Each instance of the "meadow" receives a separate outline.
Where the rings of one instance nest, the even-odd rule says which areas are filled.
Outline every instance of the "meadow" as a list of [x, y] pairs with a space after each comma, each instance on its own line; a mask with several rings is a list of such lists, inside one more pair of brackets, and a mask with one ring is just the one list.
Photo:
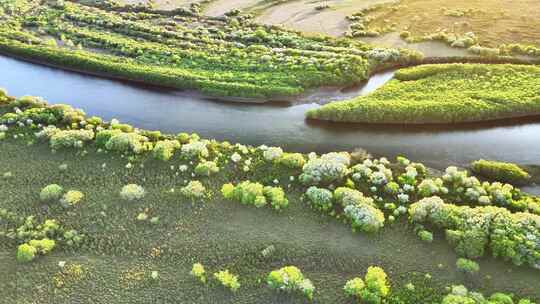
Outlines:
[[374, 5], [349, 16], [351, 23], [348, 35], [359, 37], [375, 37], [392, 32], [400, 34], [401, 38], [411, 43], [422, 41], [441, 41], [456, 48], [468, 48], [475, 46], [471, 51], [481, 51], [478, 47], [486, 48], [484, 54], [504, 53], [537, 56], [540, 38], [538, 30], [538, 19], [535, 17], [540, 11], [537, 1], [520, 1], [518, 5], [513, 1], [493, 1], [489, 0], [475, 1], [454, 1], [450, 3], [446, 1], [403, 0], [379, 5]]
[[[39, 96], [14, 97], [0, 90], [0, 303], [192, 303], [529, 304], [540, 303], [540, 196], [528, 192], [540, 182], [540, 167], [533, 163], [514, 164], [493, 159], [477, 159], [467, 168], [452, 166], [435, 169], [405, 155], [389, 158], [365, 150], [299, 153], [276, 146], [253, 146], [201, 137], [195, 133], [169, 134], [91, 115], [66, 104], [50, 104]], [[372, 0], [368, 1], [246, 0], [106, 0], [6, 0], [0, 2], [0, 53], [33, 63], [123, 81], [97, 85], [122, 86], [146, 85], [149, 92], [172, 88], [164, 101], [181, 102], [184, 96], [174, 90], [195, 91], [216, 101], [258, 102], [291, 100], [308, 110], [305, 128], [326, 127], [312, 120], [380, 125], [455, 124], [540, 117], [540, 69], [538, 65], [538, 3], [526, 0], [517, 5], [510, 1]], [[374, 92], [346, 101], [307, 105], [300, 97], [323, 92], [357, 90], [371, 75], [384, 71], [396, 76]], [[363, 43], [380, 41], [389, 35], [408, 45], [434, 40], [469, 54], [447, 53], [433, 57], [405, 48], [390, 48]], [[86, 94], [76, 82], [63, 82], [70, 100]], [[172, 114], [157, 106], [172, 119], [185, 119], [190, 112]], [[219, 113], [225, 121], [255, 113], [247, 111], [232, 117]], [[280, 123], [269, 119], [257, 123], [271, 128]], [[420, 140], [431, 144], [436, 132]], [[280, 112], [288, 111], [289, 105], [276, 104]], [[378, 132], [357, 133], [370, 139]], [[204, 116], [206, 126], [217, 121]], [[115, 110], [104, 105], [101, 113]], [[123, 90], [111, 90], [121, 98]]]
[[[146, 303], [150, 302], [243, 303], [352, 303], [359, 301], [377, 301], [365, 303], [451, 303], [477, 300], [484, 292], [487, 303], [533, 303], [539, 300], [538, 270], [540, 258], [536, 241], [540, 236], [540, 199], [522, 192], [510, 184], [483, 182], [456, 167], [450, 167], [441, 175], [403, 157], [390, 161], [384, 158], [374, 159], [363, 151], [316, 154], [288, 153], [277, 147], [254, 147], [202, 139], [194, 134], [169, 135], [154, 131], [141, 130], [114, 120], [108, 123], [65, 105], [49, 105], [41, 99], [27, 96], [17, 99], [2, 95], [0, 110], [0, 142], [2, 185], [0, 197], [2, 267], [7, 270], [0, 283], [8, 303], [74, 303]], [[280, 285], [286, 273], [302, 279], [294, 285]]]
[[80, 3], [65, 1], [51, 1], [41, 6], [40, 1], [18, 0], [1, 2], [0, 7], [0, 24], [4, 30], [0, 33], [0, 52], [35, 62], [107, 77], [118, 78], [178, 89], [195, 90], [212, 96], [260, 99], [267, 99], [300, 94], [308, 88], [316, 88], [322, 86], [347, 86], [360, 83], [366, 79], [373, 68], [420, 59], [421, 55], [411, 51], [375, 48], [356, 41], [323, 37], [306, 37], [300, 33], [254, 23], [249, 16], [234, 14], [219, 18], [202, 17], [197, 7], [166, 12], [143, 8], [120, 6], [108, 3]]
[[440, 65], [424, 65], [396, 71], [395, 78], [373, 93], [347, 101], [332, 103], [310, 111], [306, 114], [308, 118], [343, 122], [399, 124], [446, 124], [497, 120], [536, 115], [540, 114], [540, 102], [538, 93], [540, 69], [536, 66], [514, 65], [456, 64], [444, 64]]

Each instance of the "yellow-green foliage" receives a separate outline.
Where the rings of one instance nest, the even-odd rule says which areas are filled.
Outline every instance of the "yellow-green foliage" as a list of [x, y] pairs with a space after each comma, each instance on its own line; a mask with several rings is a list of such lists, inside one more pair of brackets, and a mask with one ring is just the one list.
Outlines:
[[530, 179], [530, 175], [523, 169], [516, 164], [503, 162], [484, 160], [483, 159], [473, 162], [471, 167], [473, 172], [477, 174], [493, 180], [515, 184], [524, 184]]
[[189, 273], [203, 283], [206, 283], [206, 273], [203, 265], [199, 263], [194, 263], [191, 272]]
[[394, 79], [372, 94], [347, 101], [331, 103], [320, 108], [307, 112], [307, 118], [345, 122], [414, 124], [433, 123], [454, 123], [492, 120], [540, 114], [540, 68], [536, 66], [510, 65], [462, 64], [442, 64], [440, 65], [426, 65], [398, 70]]
[[236, 275], [231, 274], [228, 270], [223, 270], [225, 271], [221, 271], [214, 273], [214, 278], [218, 280], [222, 285], [228, 288], [232, 291], [234, 292], [239, 289], [241, 285], [238, 281], [238, 276]]

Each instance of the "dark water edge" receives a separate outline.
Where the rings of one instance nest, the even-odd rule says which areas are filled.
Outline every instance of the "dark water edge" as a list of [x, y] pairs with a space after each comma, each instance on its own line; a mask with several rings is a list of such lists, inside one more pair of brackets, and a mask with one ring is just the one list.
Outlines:
[[522, 164], [540, 164], [540, 119], [528, 119], [510, 120], [504, 122], [471, 124], [455, 126], [391, 126], [342, 124], [306, 121], [303, 114], [308, 110], [317, 107], [326, 100], [336, 101], [368, 93], [392, 78], [389, 72], [374, 75], [364, 86], [347, 90], [322, 90], [308, 93], [294, 102], [258, 104], [251, 104], [217, 101], [188, 93], [99, 78], [27, 63], [0, 55], [0, 86], [8, 90], [9, 94], [16, 96], [29, 95], [38, 95], [53, 103], [66, 103], [82, 109], [88, 114], [102, 117], [108, 120], [115, 118], [144, 129], [157, 129], [168, 133], [195, 132], [203, 137], [255, 145], [278, 145], [289, 151], [310, 152], [324, 152], [340, 150], [353, 150], [359, 146], [377, 156], [393, 157], [399, 155], [404, 155], [414, 160], [439, 169], [451, 165], [466, 166], [470, 161], [482, 158], [514, 162]]

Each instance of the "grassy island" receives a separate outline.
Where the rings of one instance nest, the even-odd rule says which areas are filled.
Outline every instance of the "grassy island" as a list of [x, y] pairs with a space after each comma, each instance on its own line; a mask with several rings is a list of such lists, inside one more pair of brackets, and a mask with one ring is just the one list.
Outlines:
[[426, 65], [403, 69], [396, 72], [395, 78], [370, 95], [356, 98], [348, 101], [332, 103], [308, 112], [307, 118], [343, 122], [395, 124], [446, 124], [485, 121], [540, 115], [540, 68], [536, 66], [518, 65], [460, 64], [443, 64], [439, 65]]
[[510, 303], [530, 304], [540, 300], [538, 274], [540, 252], [534, 240], [540, 239], [540, 200], [508, 184], [483, 182], [452, 166], [440, 177], [430, 175], [425, 166], [402, 157], [392, 160], [370, 158], [367, 153], [334, 152], [321, 155], [285, 152], [279, 147], [255, 147], [204, 139], [184, 133], [173, 135], [139, 129], [115, 120], [107, 122], [66, 105], [50, 105], [36, 97], [11, 98], [0, 91], [0, 266], [3, 271], [0, 286], [6, 303], [147, 303], [159, 299], [159, 303], [306, 303], [352, 303], [377, 300], [386, 303], [473, 303], [484, 292], [486, 304]]

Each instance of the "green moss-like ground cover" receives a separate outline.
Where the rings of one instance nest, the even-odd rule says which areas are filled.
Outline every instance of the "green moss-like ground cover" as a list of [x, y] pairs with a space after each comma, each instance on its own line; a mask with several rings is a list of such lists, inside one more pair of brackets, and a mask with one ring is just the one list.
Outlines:
[[441, 65], [427, 65], [399, 70], [394, 79], [372, 94], [347, 101], [332, 103], [308, 112], [307, 118], [344, 122], [400, 124], [446, 124], [494, 120], [536, 115], [540, 115], [540, 68], [536, 66], [510, 65], [448, 64]]

